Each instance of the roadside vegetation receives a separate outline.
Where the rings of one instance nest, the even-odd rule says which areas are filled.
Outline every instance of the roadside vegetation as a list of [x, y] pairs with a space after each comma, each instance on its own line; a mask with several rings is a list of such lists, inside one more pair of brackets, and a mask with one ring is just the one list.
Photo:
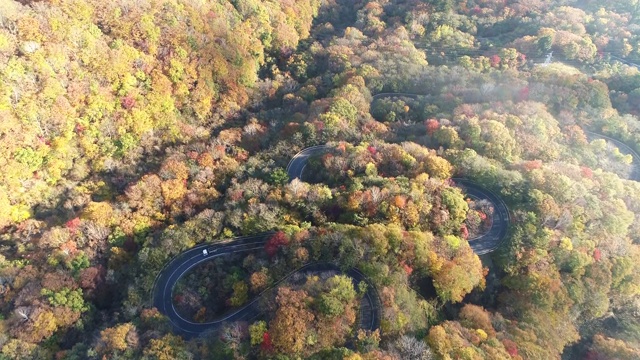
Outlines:
[[[640, 355], [640, 187], [636, 158], [599, 134], [613, 138], [640, 152], [640, 2], [627, 0], [593, 1], [392, 0], [198, 1], [48, 1], [0, 1], [0, 359], [484, 359], [639, 359]], [[226, 324], [215, 332], [191, 339], [174, 334], [166, 317], [150, 305], [152, 288], [158, 272], [172, 257], [197, 244], [269, 231], [275, 232], [262, 251], [203, 262], [179, 281], [173, 300], [182, 315], [196, 321], [211, 321], [260, 297], [261, 315], [246, 321]], [[465, 177], [498, 194], [509, 207], [512, 219], [507, 239], [497, 251], [479, 258], [468, 244], [489, 228], [493, 207], [468, 196], [450, 180]], [[340, 270], [358, 268], [374, 283], [381, 301], [379, 332], [357, 331], [363, 290], [340, 272], [306, 274], [277, 283], [284, 275], [309, 262], [334, 263]], [[285, 168], [292, 156], [305, 147], [328, 143], [328, 152], [311, 158], [302, 180], [289, 181]]]

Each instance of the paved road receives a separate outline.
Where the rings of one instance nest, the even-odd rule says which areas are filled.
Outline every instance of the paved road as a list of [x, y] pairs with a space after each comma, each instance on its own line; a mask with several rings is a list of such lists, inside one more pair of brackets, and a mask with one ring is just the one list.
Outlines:
[[[202, 323], [194, 322], [179, 315], [173, 303], [173, 289], [180, 278], [197, 265], [221, 256], [246, 253], [253, 251], [261, 251], [268, 239], [273, 233], [264, 233], [255, 235], [235, 238], [225, 242], [213, 244], [201, 244], [180, 254], [169, 261], [157, 276], [153, 290], [153, 305], [170, 320], [176, 332], [186, 337], [193, 337], [215, 329], [224, 323], [245, 320], [249, 321], [260, 315], [258, 303], [263, 294], [257, 296], [245, 306], [214, 321]], [[458, 184], [463, 186], [467, 194], [474, 197], [491, 201], [495, 209], [492, 227], [488, 233], [470, 242], [472, 249], [480, 255], [493, 251], [498, 247], [506, 234], [509, 223], [509, 213], [503, 201], [491, 192], [467, 180], [455, 179]], [[377, 290], [359, 270], [354, 268], [346, 272], [356, 285], [363, 281], [367, 284], [367, 290], [360, 302], [359, 327], [366, 330], [379, 329], [381, 304]], [[293, 157], [287, 168], [290, 180], [301, 177], [309, 157], [327, 150], [327, 146], [322, 145], [305, 149]], [[294, 271], [281, 279], [270, 288], [275, 287], [296, 273], [325, 271], [330, 268], [337, 270], [334, 264], [308, 264]], [[202, 253], [205, 248], [208, 252], [207, 257]]]
[[425, 94], [407, 93], [379, 93], [373, 96], [372, 97], [372, 103], [377, 100], [381, 99], [382, 98], [397, 97], [401, 97], [417, 99], [420, 96], [429, 96]]
[[371, 283], [367, 277], [356, 268], [352, 268], [346, 272], [347, 276], [351, 277], [355, 288], [358, 289], [358, 284], [363, 282], [367, 285], [367, 289], [360, 303], [360, 312], [358, 316], [359, 328], [365, 330], [374, 331], [380, 328], [380, 318], [382, 307], [380, 300], [380, 297], [375, 286]]
[[[492, 225], [489, 231], [483, 235], [469, 241], [471, 247], [477, 255], [483, 255], [496, 250], [500, 245], [506, 236], [510, 220], [509, 210], [503, 200], [490, 191], [468, 180], [457, 178], [454, 181], [463, 187], [466, 193], [472, 197], [489, 200], [494, 205], [494, 215], [492, 221]], [[399, 97], [407, 97], [416, 98], [419, 96], [427, 96], [422, 94], [408, 93], [380, 93], [372, 96], [372, 102], [382, 98]]]
[[[266, 233], [251, 236], [236, 238], [225, 243], [213, 244], [201, 244], [180, 254], [171, 260], [162, 270], [156, 279], [153, 291], [153, 306], [169, 318], [174, 327], [175, 331], [187, 337], [196, 336], [206, 331], [214, 329], [224, 322], [228, 322], [251, 318], [256, 315], [257, 310], [256, 305], [258, 298], [237, 311], [231, 313], [216, 321], [205, 323], [197, 323], [181, 317], [177, 312], [172, 300], [172, 293], [176, 283], [183, 276], [191, 269], [202, 262], [212, 260], [218, 257], [236, 253], [244, 253], [264, 249], [265, 242], [272, 233]], [[210, 253], [207, 257], [203, 255], [204, 248]]]
[[615, 56], [611, 54], [610, 53], [611, 58], [612, 58], [621, 62], [622, 62], [627, 65], [636, 67], [636, 68], [640, 69], [640, 65], [629, 61], [619, 57]]
[[627, 155], [631, 155], [633, 159], [632, 163], [633, 169], [629, 175], [629, 180], [640, 181], [640, 155], [630, 147], [624, 143], [618, 140], [601, 134], [588, 131], [584, 130], [590, 142], [596, 139], [602, 139], [609, 142], [613, 143], [619, 149], [621, 153]]
[[[177, 311], [172, 300], [173, 289], [181, 277], [194, 267], [204, 262], [223, 256], [254, 251], [262, 251], [267, 240], [274, 233], [265, 233], [252, 236], [236, 238], [225, 243], [215, 244], [202, 244], [186, 251], [171, 260], [159, 274], [154, 285], [153, 294], [153, 304], [162, 314], [166, 315], [174, 327], [174, 331], [188, 338], [197, 336], [208, 331], [214, 330], [225, 323], [243, 320], [250, 321], [262, 314], [258, 304], [263, 295], [296, 274], [311, 274], [329, 271], [341, 272], [336, 265], [325, 263], [311, 263], [294, 270], [257, 296], [244, 306], [214, 321], [199, 323], [183, 318]], [[376, 289], [370, 281], [357, 269], [353, 268], [344, 273], [351, 278], [356, 289], [360, 282], [366, 282], [367, 290], [361, 300], [359, 318], [359, 328], [372, 331], [380, 327], [380, 300]], [[209, 252], [208, 256], [203, 255], [204, 248]]]
[[301, 151], [295, 155], [290, 161], [286, 169], [290, 181], [294, 180], [295, 178], [302, 179], [303, 172], [305, 168], [310, 157], [314, 155], [320, 154], [327, 151], [330, 147], [326, 145], [319, 145], [307, 148], [306, 148]]
[[[223, 243], [211, 244], [201, 244], [180, 254], [169, 261], [161, 271], [154, 282], [152, 305], [169, 318], [176, 332], [186, 337], [194, 337], [217, 328], [224, 323], [242, 320], [250, 321], [260, 315], [258, 304], [264, 292], [257, 296], [245, 306], [214, 321], [202, 323], [198, 323], [182, 317], [177, 311], [172, 300], [173, 289], [180, 278], [197, 265], [221, 256], [259, 251], [263, 250], [266, 242], [273, 232], [231, 239]], [[380, 299], [376, 289], [370, 281], [357, 269], [353, 268], [344, 273], [351, 278], [356, 288], [360, 282], [366, 282], [367, 290], [361, 300], [358, 321], [361, 329], [374, 331], [380, 327]], [[302, 150], [292, 159], [287, 168], [290, 180], [301, 177], [309, 157], [327, 150], [327, 146], [322, 145]], [[269, 288], [265, 292], [277, 286], [295, 274], [319, 272], [330, 270], [340, 270], [334, 264], [307, 264], [292, 272], [278, 281]], [[208, 252], [207, 257], [202, 253], [205, 248]]]
[[487, 233], [469, 241], [470, 246], [475, 253], [479, 255], [484, 255], [497, 249], [501, 244], [507, 234], [508, 229], [510, 222], [510, 215], [507, 207], [503, 200], [492, 192], [468, 180], [459, 178], [453, 178], [454, 182], [462, 187], [463, 191], [470, 196], [479, 199], [485, 199], [493, 203], [494, 211], [491, 228]]

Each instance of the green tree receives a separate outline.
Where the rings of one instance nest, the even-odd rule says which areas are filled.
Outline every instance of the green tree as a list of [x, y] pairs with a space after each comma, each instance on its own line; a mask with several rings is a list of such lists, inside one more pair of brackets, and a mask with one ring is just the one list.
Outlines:
[[264, 335], [267, 331], [267, 323], [263, 321], [259, 321], [249, 326], [250, 342], [252, 346], [256, 346], [262, 344], [264, 339]]
[[42, 295], [46, 296], [48, 300], [51, 305], [56, 307], [61, 306], [65, 306], [70, 308], [75, 311], [82, 312], [87, 311], [88, 308], [85, 303], [81, 289], [72, 290], [68, 288], [65, 288], [61, 290], [56, 292], [46, 289], [42, 289]]
[[275, 168], [269, 175], [269, 182], [273, 184], [280, 185], [285, 185], [288, 183], [289, 179], [288, 175], [284, 169], [280, 168]]
[[229, 301], [230, 305], [234, 307], [238, 307], [242, 305], [247, 302], [249, 289], [247, 285], [244, 281], [238, 281], [233, 286], [233, 293]]

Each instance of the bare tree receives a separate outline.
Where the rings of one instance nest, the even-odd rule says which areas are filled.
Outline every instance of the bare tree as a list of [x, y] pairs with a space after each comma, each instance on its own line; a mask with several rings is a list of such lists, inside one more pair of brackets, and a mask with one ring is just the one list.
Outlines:
[[486, 83], [481, 85], [480, 90], [482, 96], [487, 97], [491, 96], [493, 94], [496, 87], [495, 84], [491, 83]]
[[295, 197], [303, 196], [308, 190], [308, 186], [297, 178], [293, 180], [287, 185], [287, 187]]
[[31, 311], [29, 307], [26, 307], [22, 306], [24, 307], [19, 307], [15, 309], [15, 313], [19, 316], [22, 322], [28, 321], [30, 319], [29, 316], [31, 312]]
[[238, 322], [234, 322], [224, 326], [221, 330], [220, 335], [221, 340], [229, 345], [233, 349], [237, 349], [242, 341], [248, 334], [248, 329], [245, 323]]
[[96, 241], [103, 241], [108, 237], [110, 233], [110, 229], [106, 227], [96, 223], [92, 221], [86, 221], [83, 226], [85, 235], [91, 240]]
[[379, 187], [374, 186], [369, 189], [371, 197], [372, 202], [377, 205], [382, 199], [382, 193]]
[[573, 215], [572, 217], [571, 213], [567, 210], [566, 209], [558, 220], [556, 224], [555, 229], [560, 230], [565, 230], [567, 226], [569, 226], [573, 220]]
[[250, 120], [250, 121], [243, 129], [244, 133], [249, 135], [253, 135], [257, 134], [262, 131], [262, 125], [258, 123], [258, 121], [254, 118]]
[[407, 360], [431, 360], [435, 358], [431, 350], [424, 341], [420, 340], [408, 335], [403, 335], [390, 345], [390, 351], [396, 353], [400, 359]]

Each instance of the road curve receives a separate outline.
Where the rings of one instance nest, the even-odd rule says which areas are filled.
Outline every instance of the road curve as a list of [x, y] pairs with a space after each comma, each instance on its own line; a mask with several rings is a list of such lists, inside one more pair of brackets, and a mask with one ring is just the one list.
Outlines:
[[[192, 337], [215, 328], [224, 322], [235, 321], [251, 317], [255, 312], [254, 305], [258, 298], [242, 308], [215, 321], [206, 323], [196, 323], [183, 318], [177, 312], [172, 300], [172, 292], [179, 279], [195, 266], [205, 261], [209, 261], [221, 256], [237, 253], [248, 252], [263, 249], [267, 239], [274, 233], [264, 233], [251, 236], [236, 238], [225, 243], [209, 244], [202, 244], [185, 251], [172, 259], [165, 266], [157, 277], [154, 286], [152, 298], [153, 306], [157, 308], [162, 314], [166, 315], [176, 331], [185, 337]], [[208, 256], [203, 255], [204, 248], [209, 252]]]
[[407, 93], [379, 93], [377, 94], [372, 96], [372, 98], [371, 102], [373, 103], [373, 102], [382, 98], [393, 97], [403, 97], [416, 99], [420, 96], [429, 96], [425, 94]]
[[507, 234], [510, 223], [510, 214], [506, 205], [502, 199], [489, 190], [469, 180], [460, 178], [453, 178], [454, 183], [458, 185], [462, 188], [463, 192], [470, 196], [480, 199], [484, 199], [490, 201], [494, 208], [492, 223], [490, 230], [484, 234], [474, 239], [469, 241], [469, 245], [476, 254], [483, 255], [491, 252], [497, 249], [502, 243]]
[[[264, 293], [260, 294], [244, 306], [214, 321], [199, 323], [183, 318], [177, 311], [172, 300], [173, 289], [180, 278], [197, 265], [221, 256], [261, 250], [273, 232], [235, 238], [228, 241], [214, 244], [201, 244], [183, 252], [170, 260], [157, 276], [154, 285], [152, 299], [153, 304], [162, 314], [166, 315], [176, 331], [186, 337], [193, 337], [215, 329], [224, 323], [242, 320], [250, 321], [260, 314], [258, 303]], [[508, 209], [502, 200], [491, 192], [468, 180], [462, 179], [453, 179], [457, 184], [461, 185], [470, 196], [491, 201], [494, 206], [494, 217], [491, 228], [487, 233], [470, 242], [471, 248], [479, 255], [489, 253], [498, 247], [506, 235], [510, 220]], [[361, 300], [360, 306], [359, 325], [361, 329], [373, 331], [379, 328], [381, 304], [376, 288], [358, 269], [353, 268], [345, 272], [356, 285], [364, 281], [367, 285], [367, 290]], [[287, 167], [287, 172], [291, 181], [301, 177], [310, 156], [326, 151], [329, 147], [324, 144], [304, 149], [294, 156]], [[328, 269], [337, 270], [336, 265], [326, 264], [307, 264], [284, 277], [270, 287], [265, 292], [277, 286], [294, 274], [306, 271], [324, 271]], [[205, 248], [209, 255], [202, 255]]]
[[306, 166], [308, 161], [311, 156], [323, 153], [330, 149], [330, 147], [326, 145], [318, 145], [303, 149], [295, 155], [293, 157], [290, 161], [287, 166], [286, 171], [289, 177], [289, 181], [292, 181], [297, 178], [302, 180], [303, 171]]
[[[315, 272], [331, 270], [340, 271], [337, 265], [313, 263], [305, 265], [291, 272], [257, 296], [244, 306], [213, 321], [200, 323], [194, 322], [184, 318], [177, 312], [172, 300], [173, 289], [180, 278], [197, 265], [221, 256], [261, 250], [273, 232], [234, 238], [224, 242], [213, 244], [201, 244], [183, 252], [171, 259], [164, 267], [156, 277], [153, 288], [152, 299], [153, 306], [168, 318], [176, 332], [185, 337], [194, 337], [217, 328], [224, 323], [242, 320], [250, 321], [260, 314], [260, 310], [257, 305], [264, 293], [274, 288], [295, 274], [303, 272]], [[359, 329], [374, 331], [380, 327], [380, 313], [381, 309], [380, 298], [374, 285], [355, 267], [343, 273], [351, 278], [356, 289], [359, 283], [364, 282], [368, 288], [360, 301]], [[329, 147], [324, 144], [304, 149], [294, 156], [287, 167], [287, 172], [291, 181], [301, 177], [310, 156], [325, 152]], [[203, 255], [203, 250], [207, 250], [208, 256]]]
[[[469, 241], [470, 246], [475, 253], [482, 256], [495, 250], [499, 247], [506, 236], [510, 222], [510, 214], [506, 205], [502, 199], [492, 192], [469, 180], [460, 178], [454, 178], [453, 181], [461, 186], [467, 195], [480, 199], [485, 199], [491, 202], [494, 207], [494, 213], [490, 230], [484, 234], [474, 239]], [[424, 94], [408, 93], [378, 93], [371, 98], [373, 102], [382, 98], [397, 97], [405, 97], [416, 98], [420, 96], [428, 96]]]
[[[297, 273], [315, 273], [327, 271], [334, 271], [342, 273], [336, 265], [328, 263], [313, 263], [307, 264], [289, 273], [242, 307], [213, 321], [198, 323], [182, 317], [177, 311], [173, 303], [173, 290], [178, 280], [194, 267], [204, 262], [226, 255], [262, 250], [267, 240], [274, 233], [265, 233], [252, 236], [237, 238], [227, 242], [218, 244], [205, 244], [197, 246], [182, 253], [170, 261], [161, 272], [156, 280], [153, 291], [153, 304], [162, 314], [166, 315], [173, 326], [175, 332], [185, 337], [190, 338], [215, 329], [225, 323], [243, 320], [250, 321], [260, 315], [261, 311], [258, 306], [260, 300], [266, 292], [273, 289]], [[361, 281], [367, 284], [367, 289], [361, 300], [359, 319], [359, 329], [374, 331], [380, 327], [380, 300], [376, 289], [370, 281], [357, 269], [353, 268], [343, 273], [352, 279], [355, 289]], [[210, 253], [205, 257], [201, 251], [205, 249]]]

